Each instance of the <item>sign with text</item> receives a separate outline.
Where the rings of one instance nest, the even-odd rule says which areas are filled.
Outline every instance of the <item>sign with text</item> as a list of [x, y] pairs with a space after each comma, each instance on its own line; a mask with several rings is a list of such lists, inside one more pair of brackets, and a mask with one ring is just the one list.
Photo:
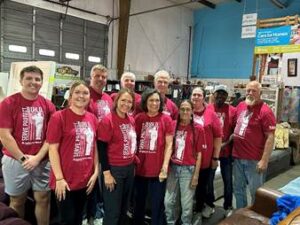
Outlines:
[[255, 38], [256, 36], [256, 26], [245, 26], [247, 27], [242, 27], [242, 29], [241, 38], [245, 39], [246, 38]]
[[256, 35], [256, 46], [270, 46], [283, 45], [287, 45], [290, 43], [291, 35], [291, 26], [282, 26], [282, 27], [260, 29], [258, 29]]
[[242, 25], [243, 26], [256, 25], [257, 21], [257, 13], [252, 13], [250, 14], [243, 14]]

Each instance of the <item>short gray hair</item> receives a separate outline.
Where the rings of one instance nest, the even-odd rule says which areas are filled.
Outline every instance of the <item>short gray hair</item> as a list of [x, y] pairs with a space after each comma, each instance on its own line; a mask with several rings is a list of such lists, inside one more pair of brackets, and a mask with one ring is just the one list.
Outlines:
[[158, 78], [162, 76], [167, 77], [168, 77], [168, 80], [170, 80], [170, 74], [165, 70], [161, 70], [157, 72], [156, 72], [154, 76], [154, 81], [156, 82]]

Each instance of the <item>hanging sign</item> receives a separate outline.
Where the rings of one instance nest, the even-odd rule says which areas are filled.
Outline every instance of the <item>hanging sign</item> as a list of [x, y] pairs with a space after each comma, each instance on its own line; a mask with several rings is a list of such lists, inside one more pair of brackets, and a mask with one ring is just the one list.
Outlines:
[[247, 27], [242, 27], [242, 29], [241, 38], [245, 39], [246, 38], [255, 38], [256, 36], [256, 26], [245, 26]]
[[257, 13], [252, 13], [250, 14], [243, 14], [242, 25], [243, 26], [256, 25], [257, 21]]

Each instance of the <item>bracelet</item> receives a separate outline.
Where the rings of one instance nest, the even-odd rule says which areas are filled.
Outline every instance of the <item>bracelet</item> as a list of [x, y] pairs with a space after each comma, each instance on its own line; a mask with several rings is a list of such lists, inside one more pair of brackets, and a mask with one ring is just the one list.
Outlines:
[[213, 157], [212, 159], [216, 161], [220, 160], [219, 159], [218, 157]]
[[64, 180], [64, 178], [59, 178], [61, 179], [56, 179], [56, 183], [58, 181]]

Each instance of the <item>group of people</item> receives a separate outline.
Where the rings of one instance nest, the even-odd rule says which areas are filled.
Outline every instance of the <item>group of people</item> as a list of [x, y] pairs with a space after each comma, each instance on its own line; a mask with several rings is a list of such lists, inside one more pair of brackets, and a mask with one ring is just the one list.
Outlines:
[[205, 103], [205, 91], [199, 86], [192, 90], [191, 98], [183, 100], [178, 107], [166, 97], [170, 80], [169, 73], [163, 70], [157, 72], [154, 77], [154, 88], [149, 88], [140, 95], [134, 92], [135, 74], [127, 72], [121, 76], [121, 91], [111, 96], [103, 92], [108, 76], [107, 69], [101, 65], [95, 65], [91, 70], [90, 85], [77, 81], [71, 86], [68, 107], [56, 112], [54, 105], [38, 94], [43, 82], [43, 73], [37, 66], [30, 66], [23, 69], [20, 74], [21, 91], [4, 99], [0, 105], [0, 137], [3, 147], [2, 169], [5, 183], [5, 191], [10, 197], [10, 206], [23, 218], [24, 206], [29, 188], [33, 190], [35, 202], [35, 213], [38, 225], [49, 225], [50, 199], [50, 189], [55, 194], [60, 223], [66, 225], [81, 225], [86, 205], [96, 204], [100, 190], [103, 197], [104, 211], [103, 225], [120, 225], [124, 223], [129, 203], [133, 204], [133, 224], [138, 225], [144, 224], [147, 196], [151, 198], [151, 225], [175, 224], [179, 218], [183, 225], [192, 225], [193, 211], [200, 212], [203, 217], [210, 217], [214, 212], [214, 191], [213, 182], [216, 169], [220, 164], [224, 187], [224, 208], [228, 214], [232, 209], [232, 196], [234, 192], [237, 201], [236, 208], [245, 207], [247, 203], [246, 188], [248, 184], [253, 202], [256, 189], [264, 183], [264, 175], [273, 146], [275, 125], [275, 118], [271, 110], [260, 98], [260, 84], [256, 81], [251, 81], [246, 88], [246, 100], [235, 108], [226, 103], [228, 92], [226, 86], [222, 85], [217, 86], [214, 91], [214, 102], [210, 104]]

